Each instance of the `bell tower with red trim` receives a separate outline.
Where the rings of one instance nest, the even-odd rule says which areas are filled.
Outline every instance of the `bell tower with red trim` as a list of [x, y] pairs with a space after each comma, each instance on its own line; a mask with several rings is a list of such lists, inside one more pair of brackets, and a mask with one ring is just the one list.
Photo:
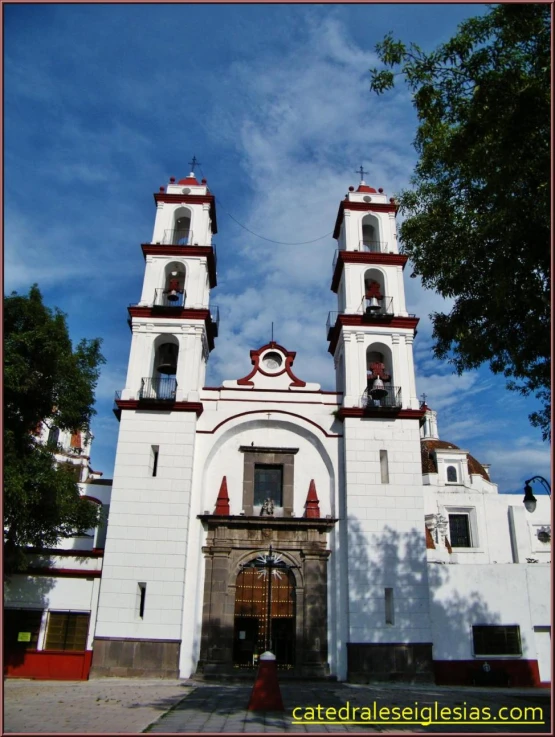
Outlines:
[[399, 253], [395, 221], [397, 207], [393, 198], [388, 200], [382, 189], [376, 190], [362, 181], [358, 188], [350, 187], [347, 195], [340, 205], [334, 231], [338, 244], [333, 266], [332, 290], [338, 294], [338, 312], [329, 314], [328, 327], [329, 352], [334, 356], [337, 374], [337, 389], [344, 393], [343, 410], [364, 409], [369, 413], [372, 409], [419, 410], [419, 404], [416, 393], [412, 347], [418, 319], [406, 311], [403, 277], [407, 257]]
[[216, 286], [216, 250], [211, 238], [217, 231], [215, 200], [203, 178], [200, 183], [193, 173], [177, 182], [174, 178], [155, 195], [156, 215], [151, 243], [142, 243], [145, 269], [141, 300], [128, 308], [132, 340], [125, 388], [116, 395], [115, 413], [120, 421], [107, 540], [99, 600], [92, 669], [92, 675], [136, 675], [146, 668], [160, 676], [177, 677], [182, 633], [184, 590], [188, 577], [197, 575], [187, 568], [187, 544], [189, 539], [197, 420], [203, 411], [200, 393], [205, 383], [206, 364], [218, 333], [218, 312], [209, 306], [211, 288]]
[[351, 187], [339, 207], [334, 233], [338, 246], [333, 265], [332, 290], [338, 294], [338, 310], [327, 319], [329, 350], [335, 361], [337, 390], [343, 395], [337, 415], [343, 422], [342, 456], [342, 523], [349, 553], [340, 553], [348, 585], [348, 612], [347, 661], [344, 672], [354, 672], [364, 663], [364, 669], [384, 659], [393, 662], [402, 656], [420, 660], [427, 675], [431, 677], [432, 652], [427, 580], [425, 532], [419, 425], [424, 413], [417, 400], [412, 348], [418, 319], [406, 310], [403, 273], [408, 258], [398, 251], [395, 219], [397, 208], [394, 199], [360, 181], [358, 188]]

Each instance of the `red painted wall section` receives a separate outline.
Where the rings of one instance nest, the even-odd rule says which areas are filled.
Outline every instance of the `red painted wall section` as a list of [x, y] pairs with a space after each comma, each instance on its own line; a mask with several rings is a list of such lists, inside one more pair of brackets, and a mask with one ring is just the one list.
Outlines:
[[48, 651], [28, 651], [23, 654], [19, 653], [15, 654], [6, 653], [6, 658], [4, 666], [4, 676], [11, 678], [28, 678], [50, 680], [88, 680], [92, 657], [92, 651], [76, 652], [66, 651], [62, 652]]
[[[547, 684], [541, 683], [537, 660], [493, 660], [443, 661], [433, 661], [436, 685], [475, 685], [488, 687], [488, 679], [491, 679], [491, 685], [500, 685], [504, 677], [508, 677], [510, 687], [543, 687]], [[486, 675], [482, 668], [484, 662], [488, 663], [491, 669]]]

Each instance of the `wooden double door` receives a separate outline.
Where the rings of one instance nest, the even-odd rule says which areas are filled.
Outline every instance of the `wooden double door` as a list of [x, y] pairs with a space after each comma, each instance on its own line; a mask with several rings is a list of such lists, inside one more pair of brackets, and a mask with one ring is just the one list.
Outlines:
[[271, 571], [255, 568], [245, 568], [237, 575], [234, 617], [233, 662], [235, 667], [244, 668], [256, 667], [260, 655], [268, 649], [276, 655], [278, 668], [289, 669], [295, 667], [296, 621], [296, 603], [295, 580], [293, 574], [287, 570]]

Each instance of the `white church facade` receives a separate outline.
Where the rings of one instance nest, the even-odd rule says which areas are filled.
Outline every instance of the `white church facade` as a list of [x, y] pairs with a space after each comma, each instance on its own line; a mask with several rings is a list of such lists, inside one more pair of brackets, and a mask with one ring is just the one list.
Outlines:
[[[540, 497], [535, 513], [526, 512], [519, 497], [499, 494], [486, 469], [464, 450], [438, 438], [436, 413], [417, 399], [412, 347], [419, 319], [406, 310], [403, 270], [407, 260], [396, 245], [395, 202], [363, 182], [340, 202], [334, 233], [338, 245], [330, 282], [339, 304], [328, 320], [327, 337], [336, 372], [336, 390], [329, 393], [295, 375], [295, 352], [274, 342], [250, 351], [251, 370], [216, 387], [205, 387], [206, 366], [219, 334], [219, 316], [210, 304], [210, 292], [217, 285], [216, 254], [211, 238], [217, 231], [215, 196], [193, 174], [155, 193], [156, 213], [152, 242], [142, 245], [146, 271], [140, 301], [128, 309], [132, 336], [127, 382], [115, 401], [120, 427], [112, 488], [92, 477], [83, 481], [82, 493], [109, 507], [108, 528], [96, 533], [77, 554], [68, 541], [63, 556], [53, 550], [48, 570], [31, 560], [28, 574], [15, 576], [5, 589], [7, 606], [20, 617], [35, 611], [31, 639], [20, 642], [19, 662], [8, 675], [28, 675], [32, 654], [51, 675], [70, 655], [48, 647], [51, 616], [61, 612], [89, 615], [81, 621], [82, 676], [227, 677], [253, 671], [261, 651], [273, 649], [281, 672], [297, 677], [497, 685], [537, 685], [550, 682], [550, 622], [551, 509], [548, 498]], [[67, 585], [74, 571], [81, 570], [82, 593]], [[47, 573], [53, 583], [41, 588], [40, 581]]]

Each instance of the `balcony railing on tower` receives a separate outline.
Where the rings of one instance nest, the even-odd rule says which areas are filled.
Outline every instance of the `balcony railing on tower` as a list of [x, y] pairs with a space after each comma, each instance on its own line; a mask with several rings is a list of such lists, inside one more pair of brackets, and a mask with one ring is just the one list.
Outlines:
[[185, 300], [186, 296], [184, 291], [161, 289], [156, 289], [154, 298], [153, 307], [162, 308], [183, 308], [185, 305]]
[[359, 250], [362, 251], [374, 253], [383, 253], [387, 252], [387, 242], [383, 242], [381, 241], [364, 239], [364, 240], [359, 241]]
[[380, 298], [376, 298], [364, 299], [362, 304], [364, 317], [368, 318], [384, 316], [394, 316], [393, 303], [393, 297], [384, 296]]
[[402, 403], [401, 388], [385, 384], [375, 396], [372, 396], [372, 387], [367, 387], [361, 399], [361, 404], [362, 408], [367, 409], [392, 408], [402, 408]]
[[139, 393], [139, 400], [143, 400], [166, 401], [170, 402], [175, 401], [177, 386], [177, 382], [175, 377], [146, 377], [141, 379], [141, 387]]
[[186, 246], [193, 243], [193, 230], [177, 229], [166, 229], [164, 232], [162, 243], [166, 245], [179, 245]]
[[217, 337], [219, 333], [219, 328], [220, 316], [219, 307], [213, 305], [210, 309], [210, 317], [213, 327], [214, 337]]

